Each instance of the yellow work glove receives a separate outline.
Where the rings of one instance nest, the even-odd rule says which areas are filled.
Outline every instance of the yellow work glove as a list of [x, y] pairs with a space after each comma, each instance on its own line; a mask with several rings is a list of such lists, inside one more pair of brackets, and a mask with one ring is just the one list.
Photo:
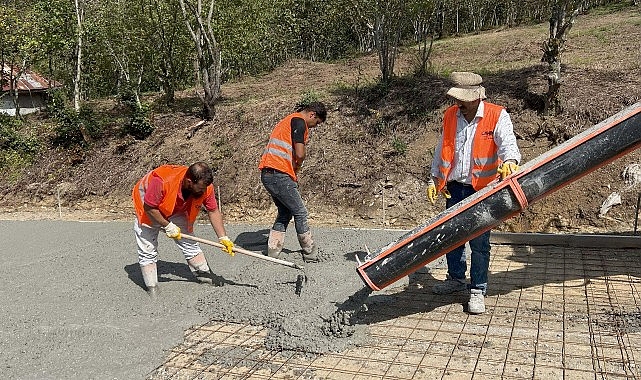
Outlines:
[[451, 197], [451, 195], [448, 189], [446, 188], [448, 187], [444, 187], [444, 188], [445, 189], [441, 190], [441, 192], [444, 196], [446, 199], [450, 199]]
[[500, 176], [502, 181], [503, 180], [508, 176], [518, 171], [519, 167], [515, 162], [511, 161], [507, 161], [503, 163], [502, 163], [497, 170], [497, 172]]
[[[428, 184], [426, 192], [427, 192], [427, 197], [429, 201], [434, 205], [438, 196], [438, 192], [434, 180], [430, 178], [428, 181]], [[451, 194], [449, 192], [446, 187], [441, 191], [441, 192], [447, 200], [451, 198]]]
[[178, 240], [181, 239], [181, 231], [179, 227], [172, 222], [171, 222], [166, 226], [164, 228], [165, 232], [168, 237]]
[[430, 178], [427, 183], [427, 185], [426, 194], [429, 201], [433, 204], [435, 204], [438, 194], [434, 180]]
[[225, 247], [221, 247], [222, 250], [226, 253], [233, 257], [234, 255], [233, 249], [234, 247], [234, 243], [230, 240], [228, 236], [223, 236], [219, 238], [219, 242]]

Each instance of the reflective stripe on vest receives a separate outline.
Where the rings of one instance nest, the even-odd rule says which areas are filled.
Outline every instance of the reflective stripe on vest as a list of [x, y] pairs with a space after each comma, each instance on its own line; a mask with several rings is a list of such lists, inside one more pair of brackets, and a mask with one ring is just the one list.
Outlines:
[[[291, 160], [293, 156], [292, 154], [293, 150], [291, 145], [285, 141], [280, 140], [276, 138], [270, 138], [266, 147], [264, 151], [263, 155], [268, 154], [274, 154], [285, 159]], [[278, 148], [284, 148], [284, 151]]]
[[[472, 146], [472, 185], [475, 190], [479, 190], [486, 186], [496, 178], [498, 169], [500, 162], [498, 155], [498, 148], [495, 143], [493, 134], [501, 112], [503, 107], [490, 103], [484, 101], [484, 113], [477, 124]], [[446, 186], [447, 179], [452, 167], [451, 163], [454, 157], [454, 150], [456, 135], [458, 106], [451, 106], [445, 111], [443, 125], [443, 140], [441, 156], [441, 160], [442, 164], [439, 168], [440, 177], [439, 186], [440, 191]]]
[[[295, 181], [297, 181], [297, 177], [293, 168], [294, 146], [293, 148], [291, 120], [296, 117], [304, 119], [304, 115], [300, 113], [293, 113], [284, 118], [274, 127], [264, 151], [259, 164], [259, 169], [267, 168], [271, 168], [287, 174]], [[304, 134], [304, 141], [307, 142], [309, 129], [307, 127]]]

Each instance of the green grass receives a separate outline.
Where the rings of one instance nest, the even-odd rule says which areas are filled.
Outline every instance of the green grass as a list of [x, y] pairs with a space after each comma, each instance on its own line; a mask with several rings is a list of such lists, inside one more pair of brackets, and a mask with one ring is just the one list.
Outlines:
[[604, 44], [608, 43], [615, 38], [620, 37], [619, 31], [619, 27], [615, 25], [611, 25], [603, 26], [604, 25], [593, 28], [576, 31], [571, 31], [569, 38], [586, 37], [593, 37], [600, 43]]
[[[540, 60], [543, 53], [540, 47], [549, 36], [549, 23], [543, 23], [487, 32], [459, 37], [451, 37], [435, 41], [431, 58], [431, 72], [436, 75], [447, 77], [451, 72], [464, 70], [477, 72], [483, 75], [519, 70], [541, 64]], [[638, 9], [622, 3], [618, 3], [595, 9], [584, 15], [579, 15], [567, 38], [566, 50], [562, 55], [562, 63], [580, 66], [590, 66], [605, 56], [627, 47], [638, 49], [638, 34], [641, 24], [641, 14]], [[635, 67], [630, 57], [626, 60], [625, 67]]]
[[20, 174], [24, 168], [30, 166], [33, 161], [35, 154], [33, 153], [27, 153], [14, 150], [0, 150], [0, 168], [6, 173], [10, 173], [7, 179], [9, 183], [14, 183], [20, 179]]
[[626, 9], [631, 7], [630, 5], [630, 1], [621, 1], [619, 2], [613, 3], [599, 7], [593, 9], [589, 11], [589, 14], [594, 15], [606, 15], [622, 11]]

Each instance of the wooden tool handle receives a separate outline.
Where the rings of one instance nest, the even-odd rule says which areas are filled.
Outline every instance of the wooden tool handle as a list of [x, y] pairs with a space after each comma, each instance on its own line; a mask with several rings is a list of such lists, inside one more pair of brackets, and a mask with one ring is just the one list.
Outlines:
[[[263, 254], [247, 250], [237, 246], [233, 246], [233, 251], [239, 253], [250, 256], [260, 259], [269, 261], [297, 269], [304, 269], [303, 267], [291, 262], [286, 261], [263, 255]], [[220, 248], [226, 247], [221, 243], [193, 236], [187, 234], [181, 233], [181, 238], [185, 238], [191, 240]]]

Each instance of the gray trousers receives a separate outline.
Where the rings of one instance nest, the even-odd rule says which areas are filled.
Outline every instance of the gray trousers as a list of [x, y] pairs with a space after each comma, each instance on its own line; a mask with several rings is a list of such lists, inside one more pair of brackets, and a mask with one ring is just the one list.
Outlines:
[[308, 220], [307, 222], [308, 212], [304, 204], [298, 189], [298, 184], [287, 174], [271, 169], [263, 169], [261, 172], [261, 181], [271, 196], [278, 210], [278, 213], [274, 223], [272, 229], [281, 232], [285, 232], [290, 221], [293, 217], [297, 234], [302, 234], [309, 231]]

